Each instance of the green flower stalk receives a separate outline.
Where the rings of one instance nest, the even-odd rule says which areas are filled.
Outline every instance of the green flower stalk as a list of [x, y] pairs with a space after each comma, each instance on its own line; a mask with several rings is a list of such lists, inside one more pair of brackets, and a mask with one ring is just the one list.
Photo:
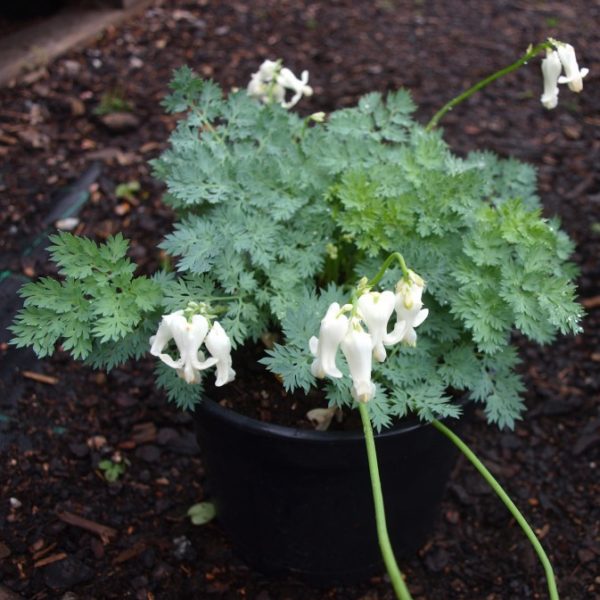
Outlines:
[[[377, 362], [384, 363], [387, 357], [385, 346], [392, 346], [402, 342], [412, 347], [416, 346], [417, 335], [415, 329], [428, 317], [428, 310], [422, 307], [421, 297], [425, 283], [417, 274], [407, 268], [403, 256], [397, 252], [388, 257], [372, 280], [363, 277], [352, 293], [352, 302], [341, 307], [337, 301], [331, 304], [321, 322], [318, 338], [313, 336], [308, 343], [314, 358], [311, 369], [314, 376], [321, 379], [328, 377], [336, 379], [344, 378], [336, 363], [336, 354], [339, 346], [345, 357], [352, 382], [351, 394], [360, 412], [365, 439], [374, 504], [377, 533], [382, 557], [398, 600], [412, 600], [396, 561], [387, 528], [384, 503], [373, 431], [367, 406], [378, 391], [371, 379], [373, 357]], [[373, 287], [380, 283], [386, 272], [395, 260], [401, 265], [403, 275], [396, 285], [396, 294], [388, 290], [381, 292], [372, 291]], [[388, 324], [395, 310], [396, 321], [392, 332], [388, 334]]]
[[383, 559], [394, 590], [398, 600], [413, 600], [396, 561], [389, 537], [386, 521], [384, 502], [379, 473], [374, 437], [370, 419], [366, 405], [360, 402], [359, 407], [364, 432], [375, 511], [376, 524], [379, 543]]
[[434, 419], [431, 423], [435, 428], [446, 436], [468, 459], [482, 476], [505, 505], [523, 530], [532, 545], [542, 564], [546, 576], [550, 600], [559, 600], [558, 592], [552, 566], [547, 555], [533, 530], [517, 507], [502, 487], [469, 447], [453, 432], [444, 424]]

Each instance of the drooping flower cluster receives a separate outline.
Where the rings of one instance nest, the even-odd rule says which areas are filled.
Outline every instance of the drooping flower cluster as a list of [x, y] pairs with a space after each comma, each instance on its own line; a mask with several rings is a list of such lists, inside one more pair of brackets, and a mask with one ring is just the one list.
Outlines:
[[[309, 73], [305, 69], [302, 73], [300, 79], [296, 77], [290, 69], [282, 66], [280, 61], [272, 61], [267, 59], [262, 63], [257, 72], [252, 74], [247, 90], [248, 95], [257, 99], [264, 103], [276, 102], [287, 109], [293, 107], [304, 96], [310, 97], [314, 91], [308, 84]], [[294, 94], [289, 101], [285, 101], [286, 90], [290, 90]]]
[[[552, 40], [552, 43], [556, 46], [556, 50], [547, 51], [547, 55], [542, 61], [542, 68], [544, 89], [541, 97], [541, 101], [544, 107], [551, 110], [557, 106], [559, 90], [558, 84], [567, 84], [570, 90], [577, 93], [581, 92], [583, 88], [583, 79], [588, 73], [590, 69], [584, 68], [579, 68], [573, 46]], [[561, 77], [561, 73], [564, 68], [565, 75]]]
[[[150, 353], [159, 358], [170, 367], [176, 369], [178, 374], [188, 383], [199, 383], [201, 376], [199, 372], [216, 365], [216, 386], [221, 386], [233, 380], [236, 372], [232, 369], [231, 348], [231, 341], [221, 325], [216, 321], [210, 326], [208, 319], [200, 314], [193, 314], [188, 318], [183, 309], [163, 316], [156, 334], [150, 338], [151, 349]], [[170, 340], [174, 340], [180, 355], [177, 360], [172, 357], [164, 351]], [[207, 359], [200, 348], [203, 343], [211, 356]]]
[[[412, 271], [408, 271], [408, 279], [402, 279], [398, 282], [395, 293], [389, 290], [384, 292], [366, 291], [359, 296], [355, 306], [349, 304], [342, 307], [337, 303], [331, 303], [320, 325], [319, 337], [314, 336], [309, 339], [309, 348], [315, 358], [311, 366], [311, 373], [318, 378], [341, 378], [343, 375], [336, 365], [336, 357], [339, 346], [346, 359], [352, 380], [352, 395], [355, 400], [361, 402], [368, 402], [375, 395], [375, 384], [371, 381], [372, 361], [373, 356], [378, 362], [384, 362], [387, 356], [386, 347], [402, 342], [412, 346], [416, 345], [417, 334], [415, 330], [428, 316], [428, 309], [424, 308], [421, 299], [425, 284], [422, 278]], [[396, 322], [391, 332], [388, 332], [388, 323], [395, 310]], [[345, 315], [350, 311], [350, 318]]]

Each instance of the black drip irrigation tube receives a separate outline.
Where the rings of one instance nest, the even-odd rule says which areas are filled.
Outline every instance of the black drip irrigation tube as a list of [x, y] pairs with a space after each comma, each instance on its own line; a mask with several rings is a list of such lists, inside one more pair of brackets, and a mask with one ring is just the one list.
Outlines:
[[[88, 168], [77, 180], [63, 190], [59, 192], [51, 210], [46, 217], [42, 220], [43, 230], [25, 242], [21, 252], [21, 257], [35, 257], [41, 260], [45, 259], [45, 249], [49, 243], [48, 236], [53, 232], [55, 223], [59, 220], [77, 216], [89, 198], [89, 188], [99, 177], [102, 171], [102, 163], [94, 162]], [[22, 306], [22, 301], [17, 292], [30, 279], [22, 273], [16, 273], [8, 269], [2, 269], [0, 273], [0, 344], [6, 344], [11, 337], [8, 327]], [[12, 357], [8, 358], [6, 350], [0, 353], [0, 380], [9, 375], [7, 370], [12, 371], [19, 366], [19, 356], [28, 362], [30, 361], [26, 356], [31, 352], [11, 350]]]

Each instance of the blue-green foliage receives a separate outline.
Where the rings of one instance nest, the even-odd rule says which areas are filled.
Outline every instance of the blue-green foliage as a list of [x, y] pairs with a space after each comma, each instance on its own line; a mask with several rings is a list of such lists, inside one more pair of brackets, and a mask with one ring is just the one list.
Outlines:
[[[373, 377], [378, 389], [369, 409], [375, 426], [387, 426], [393, 417], [415, 412], [423, 420], [459, 414], [449, 392], [462, 393], [483, 404], [489, 421], [511, 427], [522, 412], [521, 383], [514, 370], [518, 360], [509, 338], [515, 329], [543, 344], [559, 333], [578, 332], [581, 309], [574, 301], [574, 267], [567, 262], [573, 246], [556, 221], [542, 218], [533, 168], [513, 160], [502, 160], [490, 153], [474, 153], [463, 159], [452, 154], [438, 131], [428, 132], [411, 118], [415, 107], [407, 91], [368, 94], [354, 107], [333, 112], [323, 124], [314, 124], [276, 105], [261, 105], [240, 91], [225, 98], [219, 88], [185, 68], [176, 71], [165, 106], [168, 111], [184, 113], [170, 140], [170, 148], [153, 162], [154, 174], [166, 183], [165, 202], [175, 210], [179, 220], [160, 246], [175, 259], [177, 273], [158, 272], [153, 278], [133, 277], [134, 265], [125, 258], [126, 244], [119, 235], [101, 246], [65, 233], [53, 239], [52, 258], [59, 264], [64, 281], [45, 279], [23, 288], [26, 305], [14, 326], [17, 345], [32, 345], [40, 355], [48, 354], [59, 339], [65, 348], [96, 366], [111, 366], [143, 352], [161, 314], [184, 308], [190, 300], [209, 303], [237, 347], [270, 331], [281, 335], [263, 361], [289, 391], [322, 385], [330, 405], [351, 405], [348, 371], [341, 354], [338, 360], [344, 379], [317, 383], [310, 371], [309, 337], [318, 334], [320, 320], [331, 302], [348, 302], [351, 288], [362, 275], [373, 276], [389, 253], [402, 252], [409, 266], [428, 281], [424, 301], [431, 315], [419, 329], [417, 348], [391, 348], [386, 362], [374, 364]], [[189, 407], [199, 400], [200, 386], [187, 385], [161, 363], [157, 381], [180, 406]], [[381, 284], [391, 290], [400, 272], [390, 271]]]

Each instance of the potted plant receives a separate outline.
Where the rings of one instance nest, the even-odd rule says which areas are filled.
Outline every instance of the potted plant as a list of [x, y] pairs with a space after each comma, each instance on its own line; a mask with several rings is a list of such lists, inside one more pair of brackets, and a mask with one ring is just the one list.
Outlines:
[[[542, 217], [533, 168], [483, 152], [459, 158], [450, 151], [436, 126], [446, 112], [479, 89], [545, 51], [543, 105], [554, 108], [560, 82], [580, 92], [582, 76], [571, 47], [552, 39], [528, 50], [522, 58], [447, 103], [425, 127], [413, 119], [414, 105], [407, 91], [365, 95], [356, 107], [302, 117], [290, 110], [302, 96], [312, 94], [306, 71], [299, 79], [277, 61], [265, 61], [245, 90], [226, 94], [185, 67], [175, 73], [165, 109], [183, 115], [171, 137], [171, 146], [153, 165], [156, 176], [166, 182], [165, 202], [175, 210], [177, 222], [160, 246], [173, 261], [152, 276], [134, 276], [135, 266], [127, 257], [127, 243], [120, 234], [100, 245], [64, 232], [53, 237], [50, 252], [63, 279], [45, 278], [22, 288], [25, 305], [13, 327], [16, 346], [32, 346], [40, 357], [52, 352], [56, 343], [94, 367], [107, 369], [149, 351], [157, 357], [157, 382], [181, 408], [196, 409], [199, 437], [220, 518], [244, 556], [263, 569], [299, 572], [315, 581], [346, 580], [366, 575], [377, 567], [380, 547], [398, 598], [410, 598], [391, 550], [411, 551], [421, 543], [451, 464], [450, 442], [466, 454], [520, 520], [546, 568], [551, 596], [558, 598], [549, 562], [532, 532], [497, 483], [443, 420], [460, 416], [465, 400], [480, 403], [490, 424], [511, 428], [523, 413], [522, 384], [515, 368], [519, 359], [510, 337], [514, 329], [543, 344], [559, 333], [579, 332], [580, 306], [575, 302], [574, 267], [568, 260], [574, 246], [555, 220]], [[237, 393], [256, 379], [290, 398], [307, 398], [319, 429], [359, 408], [358, 430], [342, 432], [304, 431], [238, 415], [227, 408], [234, 400], [222, 392], [238, 381]], [[201, 401], [205, 388], [222, 402]], [[391, 509], [387, 528], [383, 496]], [[214, 384], [204, 373], [215, 368]], [[269, 373], [256, 371], [257, 360]]]

